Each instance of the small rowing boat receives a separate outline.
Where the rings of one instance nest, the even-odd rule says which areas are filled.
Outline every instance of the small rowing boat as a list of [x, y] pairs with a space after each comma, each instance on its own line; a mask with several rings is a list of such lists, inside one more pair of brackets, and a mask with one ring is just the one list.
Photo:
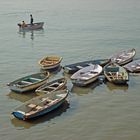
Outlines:
[[56, 56], [47, 56], [43, 58], [38, 62], [41, 68], [41, 69], [45, 70], [49, 70], [54, 69], [59, 67], [62, 60], [62, 57]]
[[35, 91], [37, 95], [47, 94], [53, 91], [60, 90], [60, 89], [64, 89], [66, 86], [67, 81], [66, 78], [62, 77], [64, 78], [60, 78], [46, 83], [35, 90]]
[[104, 74], [108, 81], [109, 81], [115, 84], [126, 84], [127, 82], [128, 80], [129, 82], [129, 76], [127, 72], [123, 67], [118, 65], [119, 64], [114, 63], [111, 63], [107, 64], [104, 68]]
[[102, 72], [102, 67], [100, 65], [96, 64], [93, 65], [92, 63], [91, 65], [83, 68], [78, 71], [71, 76], [72, 83], [79, 86], [85, 86], [93, 82], [98, 79], [98, 77]]
[[124, 66], [124, 67], [127, 71], [132, 73], [136, 73], [140, 72], [140, 59], [136, 60], [135, 60], [125, 65]]
[[22, 30], [33, 30], [42, 29], [44, 24], [44, 22], [39, 22], [37, 23], [31, 24], [27, 24], [23, 26], [21, 25], [23, 24], [18, 23], [19, 29]]
[[64, 89], [66, 90], [61, 90], [55, 91], [49, 94], [46, 94], [32, 98], [32, 99], [27, 101], [20, 106], [15, 109], [12, 113], [15, 117], [21, 120], [27, 120], [36, 118], [44, 115], [52, 111], [57, 108], [64, 102], [68, 95], [68, 90]]
[[124, 51], [119, 52], [111, 56], [111, 58], [110, 58], [113, 63], [116, 63], [120, 65], [124, 65], [132, 61], [136, 53], [136, 51], [133, 47], [133, 49], [131, 49]]
[[21, 93], [29, 91], [34, 90], [40, 86], [46, 83], [47, 80], [50, 74], [48, 73], [50, 72], [45, 72], [47, 73], [37, 73], [29, 75], [26, 76], [18, 79], [14, 81], [7, 84], [11, 90], [12, 91], [19, 92]]

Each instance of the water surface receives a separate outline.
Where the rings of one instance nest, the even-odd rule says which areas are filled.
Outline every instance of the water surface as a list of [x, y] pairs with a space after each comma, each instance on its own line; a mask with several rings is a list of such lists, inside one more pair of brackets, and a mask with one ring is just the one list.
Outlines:
[[[140, 15], [140, 2], [137, 0], [116, 0], [70, 0], [42, 0], [38, 1], [28, 0], [20, 1], [22, 0], [0, 0], [0, 19], [1, 23], [0, 30], [1, 31], [0, 36], [0, 87], [1, 91], [0, 98], [0, 133], [1, 139], [12, 140], [45, 140], [43, 139], [52, 140], [60, 139], [63, 140], [113, 140], [139, 140], [140, 134], [140, 125], [139, 120], [140, 112], [139, 108], [140, 92], [139, 94], [140, 76], [130, 75], [130, 80], [126, 86], [116, 86], [108, 82], [98, 83], [94, 83], [87, 87], [81, 88], [73, 86], [69, 78], [70, 76], [63, 73], [63, 69], [57, 72], [52, 74], [52, 78], [56, 78], [64, 76], [67, 77], [68, 81], [67, 86], [71, 93], [70, 94], [67, 101], [57, 110], [36, 120], [27, 122], [22, 121], [15, 118], [10, 114], [13, 110], [16, 107], [35, 96], [34, 93], [23, 95], [16, 94], [11, 92], [6, 85], [9, 82], [26, 75], [40, 71], [38, 61], [43, 57], [47, 55], [58, 55], [63, 57], [62, 66], [75, 62], [86, 60], [95, 59], [107, 58], [117, 51], [123, 50], [131, 48], [135, 48], [137, 52], [135, 58], [140, 58]], [[19, 32], [17, 24], [23, 20], [27, 23], [31, 20], [29, 14], [33, 14], [35, 22], [45, 21], [44, 30], [23, 32]]]

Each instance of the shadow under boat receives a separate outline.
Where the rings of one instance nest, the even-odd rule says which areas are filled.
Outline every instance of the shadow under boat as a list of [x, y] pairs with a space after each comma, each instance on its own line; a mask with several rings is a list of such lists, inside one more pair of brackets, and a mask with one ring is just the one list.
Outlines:
[[31, 93], [30, 91], [28, 95], [28, 93], [26, 94], [22, 94], [15, 92], [12, 91], [8, 94], [7, 95], [10, 99], [14, 99], [20, 101], [20, 102], [24, 102], [29, 100], [38, 95], [34, 94], [36, 93], [32, 91]]
[[110, 82], [106, 81], [105, 83], [107, 86], [107, 87], [110, 91], [119, 90], [127, 91], [129, 87], [129, 85], [128, 84], [118, 85], [114, 84]]
[[70, 105], [68, 101], [66, 100], [63, 104], [56, 109], [40, 117], [35, 118], [31, 120], [26, 121], [20, 120], [16, 118], [15, 117], [11, 119], [11, 122], [14, 126], [23, 129], [21, 128], [25, 129], [29, 129], [29, 128], [41, 123], [43, 123], [47, 121], [49, 122], [50, 121], [56, 117], [60, 116], [70, 108]]
[[100, 86], [103, 82], [103, 80], [98, 78], [97, 80], [87, 85], [88, 86], [81, 87], [74, 85], [73, 86], [71, 90], [72, 93], [75, 93], [80, 96], [87, 94], [93, 91], [93, 89], [94, 89], [98, 86]]
[[30, 34], [30, 38], [33, 40], [34, 39], [34, 35], [37, 34], [43, 34], [44, 33], [44, 29], [42, 27], [41, 29], [31, 30], [25, 30], [19, 29], [18, 34], [22, 36], [24, 39], [26, 36], [26, 34]]
[[39, 70], [42, 72], [48, 71], [52, 74], [56, 74], [61, 71], [62, 67], [60, 64], [59, 66], [52, 69], [45, 70], [41, 69]]

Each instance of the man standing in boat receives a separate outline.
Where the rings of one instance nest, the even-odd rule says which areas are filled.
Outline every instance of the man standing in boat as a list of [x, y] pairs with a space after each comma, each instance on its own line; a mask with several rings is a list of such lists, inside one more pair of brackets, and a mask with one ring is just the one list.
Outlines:
[[33, 25], [33, 17], [31, 13], [30, 18], [30, 24]]

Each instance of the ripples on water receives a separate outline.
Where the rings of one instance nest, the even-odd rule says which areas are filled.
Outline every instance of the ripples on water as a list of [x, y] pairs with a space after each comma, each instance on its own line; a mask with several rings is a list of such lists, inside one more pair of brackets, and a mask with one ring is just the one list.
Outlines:
[[[1, 1], [0, 10], [0, 16], [1, 24], [0, 28], [1, 32], [0, 37], [1, 42], [0, 49], [0, 89], [1, 87], [0, 96], [0, 123], [1, 121], [0, 130], [1, 139], [11, 140], [24, 139], [36, 140], [53, 139], [70, 140], [68, 139], [79, 140], [94, 140], [131, 140], [133, 139], [138, 140], [140, 136], [139, 131], [140, 131], [139, 118], [140, 115], [139, 106], [140, 95], [139, 97], [140, 83], [139, 76], [130, 75], [130, 80], [126, 86], [117, 86], [105, 81], [98, 81], [84, 88], [73, 86], [70, 80], [70, 75], [65, 74], [62, 69], [53, 73], [51, 78], [57, 78], [62, 76], [66, 77], [68, 81], [67, 86], [71, 92], [66, 102], [57, 110], [34, 121], [26, 122], [21, 121], [15, 118], [10, 114], [14, 108], [29, 99], [35, 96], [34, 93], [27, 95], [22, 95], [10, 92], [6, 84], [22, 76], [41, 71], [37, 63], [39, 59], [47, 55], [58, 55], [63, 57], [62, 66], [75, 62], [92, 59], [106, 58], [113, 54], [114, 52], [134, 47], [136, 49], [137, 53], [135, 58], [139, 58], [140, 51], [139, 47], [140, 41], [140, 33], [139, 26], [140, 21], [139, 14], [140, 12], [139, 7], [140, 3], [136, 0], [130, 1], [126, 0], [122, 1], [104, 0], [90, 0], [84, 1], [78, 0], [74, 1], [62, 0], [53, 1], [49, 0], [33, 1], [26, 1], [15, 0], [13, 1]], [[29, 22], [29, 16], [32, 12], [35, 21], [45, 21], [44, 30], [23, 32], [18, 30], [17, 23], [24, 19], [26, 23]]]

